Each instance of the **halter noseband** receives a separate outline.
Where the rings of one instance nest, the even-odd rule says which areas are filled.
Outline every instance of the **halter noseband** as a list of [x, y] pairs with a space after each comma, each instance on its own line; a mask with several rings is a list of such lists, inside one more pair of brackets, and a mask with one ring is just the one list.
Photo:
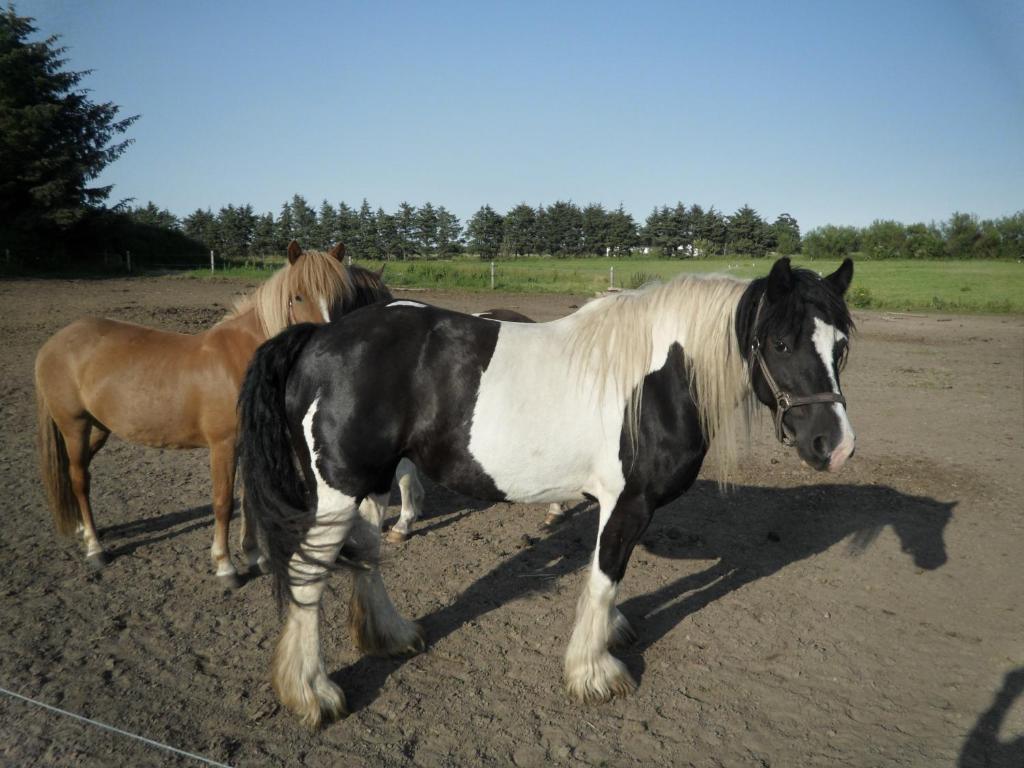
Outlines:
[[805, 405], [825, 403], [838, 403], [846, 407], [846, 401], [842, 394], [830, 392], [801, 396], [795, 396], [785, 391], [781, 390], [770, 372], [761, 352], [761, 344], [758, 335], [758, 327], [766, 296], [762, 294], [756, 310], [752, 332], [753, 338], [749, 354], [749, 365], [753, 382], [754, 364], [755, 360], [776, 402], [774, 417], [776, 436], [783, 445], [792, 446], [796, 442], [787, 434], [783, 421], [784, 414], [791, 408]]

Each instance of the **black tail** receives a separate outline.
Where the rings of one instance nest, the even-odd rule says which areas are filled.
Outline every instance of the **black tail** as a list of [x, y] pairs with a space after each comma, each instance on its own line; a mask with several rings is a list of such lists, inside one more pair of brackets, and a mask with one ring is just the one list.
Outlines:
[[285, 406], [285, 394], [288, 377], [298, 358], [318, 326], [309, 323], [292, 326], [264, 343], [257, 351], [248, 368], [239, 397], [239, 451], [244, 489], [244, 503], [248, 520], [255, 524], [261, 546], [269, 559], [279, 604], [288, 597], [288, 563], [313, 521], [309, 492], [296, 464]]

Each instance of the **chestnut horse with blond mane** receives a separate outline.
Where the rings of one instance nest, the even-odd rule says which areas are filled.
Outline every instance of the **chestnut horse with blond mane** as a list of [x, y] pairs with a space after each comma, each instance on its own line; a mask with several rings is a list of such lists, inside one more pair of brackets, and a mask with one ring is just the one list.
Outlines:
[[[217, 576], [234, 586], [238, 576], [229, 556], [228, 535], [233, 504], [236, 461], [237, 397], [246, 369], [258, 346], [287, 327], [302, 322], [323, 323], [361, 306], [392, 297], [377, 273], [343, 264], [344, 246], [340, 243], [329, 253], [302, 250], [294, 240], [288, 246], [288, 262], [212, 328], [194, 335], [164, 331], [110, 319], [82, 318], [59, 330], [41, 347], [35, 362], [40, 470], [57, 530], [60, 534], [82, 533], [88, 563], [101, 568], [107, 559], [96, 532], [89, 496], [89, 464], [111, 433], [133, 443], [162, 448], [209, 448], [215, 523], [211, 555]], [[255, 538], [243, 515], [241, 545], [251, 571], [259, 563]]]

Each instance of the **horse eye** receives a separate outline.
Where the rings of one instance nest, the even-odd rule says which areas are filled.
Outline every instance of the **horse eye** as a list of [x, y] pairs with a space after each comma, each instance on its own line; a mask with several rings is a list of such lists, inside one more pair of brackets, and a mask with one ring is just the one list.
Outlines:
[[294, 297], [294, 301], [298, 302], [302, 302], [303, 300], [301, 295], [297, 295]]
[[788, 346], [785, 342], [780, 339], [773, 339], [772, 342], [774, 348], [777, 352], [784, 353], [788, 353], [790, 350]]

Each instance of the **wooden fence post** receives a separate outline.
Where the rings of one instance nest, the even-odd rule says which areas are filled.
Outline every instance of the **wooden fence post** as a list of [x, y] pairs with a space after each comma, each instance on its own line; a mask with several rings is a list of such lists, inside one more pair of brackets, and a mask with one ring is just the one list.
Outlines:
[[215, 271], [215, 263], [214, 250], [210, 249], [210, 269], [212, 275]]

